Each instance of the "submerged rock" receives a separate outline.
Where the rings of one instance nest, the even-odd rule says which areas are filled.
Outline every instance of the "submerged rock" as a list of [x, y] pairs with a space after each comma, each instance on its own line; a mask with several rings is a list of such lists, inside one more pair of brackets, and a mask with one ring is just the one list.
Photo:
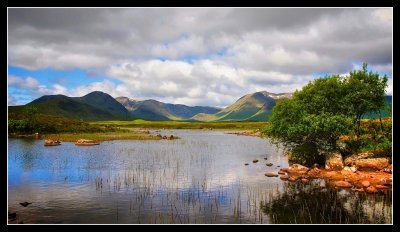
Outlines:
[[366, 180], [361, 182], [362, 186], [366, 188], [370, 186], [370, 182]]
[[346, 181], [336, 181], [335, 184], [336, 187], [343, 188], [348, 188], [352, 187], [352, 184]]
[[75, 142], [75, 145], [82, 146], [88, 146], [95, 145], [99, 145], [100, 143], [94, 140], [83, 139], [79, 139], [79, 140]]
[[300, 180], [304, 183], [310, 182], [309, 181], [309, 180], [305, 178], [303, 178]]
[[350, 190], [354, 191], [352, 192], [364, 192], [364, 189], [362, 188], [355, 188]]
[[23, 205], [21, 206], [26, 207], [30, 204], [33, 204], [29, 202], [21, 202], [20, 205]]
[[250, 164], [248, 163], [243, 164], [246, 166]]
[[272, 166], [274, 164], [270, 163], [267, 163], [266, 166]]
[[366, 187], [365, 192], [370, 193], [376, 193], [379, 191], [373, 186], [371, 186], [367, 188]]
[[281, 178], [279, 179], [286, 181], [290, 178], [289, 177], [288, 175], [283, 175], [279, 177]]
[[256, 159], [252, 161], [254, 162], [252, 163], [257, 163], [259, 161]]
[[275, 173], [269, 172], [264, 174], [266, 175], [264, 176], [271, 177], [278, 177], [279, 175]]

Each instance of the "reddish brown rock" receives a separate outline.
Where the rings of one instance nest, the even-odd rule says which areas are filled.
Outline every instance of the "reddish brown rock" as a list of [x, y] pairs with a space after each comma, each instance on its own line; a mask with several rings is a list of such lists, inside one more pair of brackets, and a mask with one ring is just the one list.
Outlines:
[[310, 182], [309, 181], [309, 180], [305, 178], [303, 178], [300, 180], [304, 183]]
[[348, 188], [352, 187], [352, 184], [346, 181], [336, 181], [335, 184], [336, 187], [343, 188]]
[[378, 189], [390, 189], [390, 187], [382, 185], [375, 185], [375, 188]]
[[278, 174], [283, 175], [285, 175], [287, 173], [283, 171], [278, 171]]
[[257, 160], [253, 160], [253, 163], [257, 163], [259, 161]]
[[290, 173], [300, 174], [304, 174], [308, 172], [309, 168], [306, 167], [302, 165], [298, 164], [293, 164], [293, 165], [289, 167], [287, 172]]
[[363, 182], [361, 183], [363, 187], [365, 187], [366, 188], [370, 186], [370, 182], [366, 180], [365, 181], [361, 181]]
[[272, 166], [274, 164], [270, 163], [267, 163], [266, 166]]
[[289, 169], [287, 168], [281, 168], [280, 171], [287, 172], [288, 172]]
[[358, 170], [380, 170], [388, 167], [389, 165], [389, 159], [387, 158], [367, 158], [369, 159], [364, 159], [356, 160], [355, 162], [355, 166], [356, 166]]
[[368, 193], [377, 193], [378, 191], [375, 187], [371, 186], [367, 188], [364, 190]]
[[359, 189], [356, 188], [354, 189], [350, 189], [354, 192], [364, 192], [364, 189], [362, 188], [357, 188]]
[[340, 153], [329, 153], [325, 155], [326, 160], [325, 165], [325, 169], [328, 170], [342, 170], [344, 166], [342, 156]]
[[280, 179], [285, 181], [289, 179], [289, 176], [287, 175], [282, 175], [284, 176], [280, 176]]
[[267, 172], [269, 173], [265, 173], [265, 176], [270, 177], [278, 177], [279, 175], [275, 173]]
[[297, 178], [292, 176], [293, 177], [289, 177], [288, 180], [292, 182], [298, 181], [297, 180]]

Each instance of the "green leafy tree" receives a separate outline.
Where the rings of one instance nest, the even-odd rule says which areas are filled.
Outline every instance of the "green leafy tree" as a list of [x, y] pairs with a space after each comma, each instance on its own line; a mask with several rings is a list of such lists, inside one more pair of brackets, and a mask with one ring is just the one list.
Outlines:
[[363, 115], [369, 112], [373, 112], [378, 113], [385, 107], [385, 99], [384, 97], [388, 79], [386, 75], [380, 77], [378, 73], [368, 72], [367, 68], [368, 66], [365, 62], [361, 70], [357, 70], [351, 71], [349, 76], [345, 80], [346, 91], [347, 91], [344, 101], [350, 106], [350, 112], [353, 116], [355, 127], [355, 131], [358, 138], [360, 135], [360, 129], [361, 119]]
[[269, 124], [264, 132], [271, 138], [274, 143], [283, 145], [285, 149], [291, 151], [293, 160], [305, 164], [322, 163], [324, 159], [323, 153], [341, 151], [342, 147], [339, 143], [339, 137], [350, 133], [355, 128], [357, 135], [360, 135], [360, 122], [362, 115], [368, 112], [379, 112], [385, 105], [384, 98], [385, 88], [387, 84], [387, 76], [382, 78], [376, 73], [368, 72], [366, 63], [362, 70], [350, 72], [350, 76], [344, 77], [337, 75], [328, 76], [314, 80], [307, 85], [303, 87], [301, 91], [296, 91], [292, 99], [283, 99], [277, 102], [269, 119]]

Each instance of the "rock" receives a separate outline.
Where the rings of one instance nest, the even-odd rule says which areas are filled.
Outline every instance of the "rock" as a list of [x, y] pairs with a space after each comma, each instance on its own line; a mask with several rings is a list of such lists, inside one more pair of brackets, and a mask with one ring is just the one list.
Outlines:
[[311, 167], [315, 168], [319, 168], [319, 165], [316, 163]]
[[280, 179], [285, 181], [289, 179], [289, 176], [287, 175], [283, 175], [279, 177], [281, 178]]
[[275, 173], [267, 172], [269, 173], [265, 173], [265, 176], [270, 177], [278, 177], [279, 175]]
[[33, 203], [25, 202], [21, 202], [20, 205], [23, 205], [21, 206], [26, 207], [30, 204], [31, 204]]
[[347, 166], [342, 169], [345, 171], [350, 171], [351, 173], [351, 171], [350, 167]]
[[44, 142], [44, 146], [54, 146], [61, 145], [61, 142], [57, 140], [45, 139]]
[[344, 166], [343, 163], [342, 155], [339, 153], [327, 153], [325, 156], [326, 159], [325, 164], [325, 169], [328, 170], [342, 170]]
[[365, 187], [366, 188], [370, 186], [370, 182], [366, 180], [365, 181], [361, 181], [363, 182], [361, 183], [363, 187]]
[[161, 138], [163, 139], [167, 139], [167, 136], [165, 135]]
[[354, 166], [351, 166], [353, 167], [350, 167], [350, 169], [354, 174], [357, 170], [358, 169]]
[[281, 168], [280, 171], [287, 172], [290, 170], [287, 168]]
[[346, 181], [336, 181], [335, 184], [336, 187], [343, 188], [348, 188], [352, 187], [352, 184]]
[[270, 163], [267, 163], [266, 166], [272, 166], [274, 164]]
[[300, 180], [304, 183], [310, 182], [309, 181], [309, 180], [305, 178], [303, 178]]
[[344, 165], [349, 166], [353, 166], [355, 165], [355, 161], [361, 159], [370, 158], [368, 157], [373, 157], [374, 154], [370, 152], [366, 152], [364, 153], [354, 154], [349, 156], [345, 158], [344, 163]]
[[278, 171], [278, 174], [282, 175], [286, 175], [286, 172], [282, 171]]
[[246, 166], [250, 164], [249, 163], [245, 163]]
[[306, 167], [302, 165], [298, 164], [293, 164], [293, 165], [289, 167], [287, 172], [292, 173], [304, 174], [309, 171], [309, 168]]
[[364, 190], [368, 193], [377, 193], [378, 191], [375, 187], [371, 186], [370, 186]]
[[388, 167], [389, 165], [389, 159], [387, 158], [367, 158], [369, 159], [364, 159], [356, 160], [355, 162], [355, 166], [356, 166], [358, 170], [380, 170]]
[[392, 165], [387, 166], [389, 167], [383, 169], [384, 172], [388, 173], [392, 173]]
[[280, 165], [275, 166], [278, 167], [280, 167]]
[[269, 158], [265, 157], [264, 156], [264, 160], [267, 160]]
[[162, 138], [162, 135], [161, 134], [157, 134], [156, 137], [161, 138]]
[[382, 185], [375, 185], [375, 188], [378, 189], [390, 189], [390, 187]]
[[364, 189], [362, 188], [355, 188], [350, 190], [354, 191], [352, 192], [364, 192]]
[[172, 140], [173, 138], [174, 140], [174, 136], [172, 135], [170, 135], [168, 139]]
[[379, 183], [379, 185], [392, 186], [392, 179], [390, 178], [391, 179], [386, 179], [382, 178]]
[[297, 180], [297, 178], [292, 176], [293, 177], [289, 177], [288, 180], [292, 182], [298, 181]]
[[94, 140], [82, 139], [80, 139], [74, 143], [76, 144], [74, 145], [83, 146], [97, 145], [101, 144], [100, 143]]
[[258, 162], [257, 158], [256, 160], [253, 160], [253, 163], [257, 163]]

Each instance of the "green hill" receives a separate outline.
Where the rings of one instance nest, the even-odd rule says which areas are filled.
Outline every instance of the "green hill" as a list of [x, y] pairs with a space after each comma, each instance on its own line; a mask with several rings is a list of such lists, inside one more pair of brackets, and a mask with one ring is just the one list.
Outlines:
[[212, 107], [194, 106], [188, 106], [180, 104], [171, 104], [165, 103], [150, 99], [151, 100], [138, 101], [124, 97], [119, 97], [115, 99], [124, 106], [130, 113], [133, 117], [149, 120], [165, 121], [166, 120], [187, 120], [199, 113], [217, 113], [220, 109]]
[[120, 105], [123, 108], [118, 108], [115, 103], [119, 104], [110, 95], [103, 93], [96, 93], [92, 94], [89, 94], [83, 97], [69, 97], [62, 95], [45, 95], [23, 106], [9, 106], [9, 113], [18, 113], [22, 111], [27, 107], [32, 106], [38, 109], [38, 112], [42, 114], [60, 116], [71, 118], [80, 119], [88, 121], [107, 120], [119, 120], [134, 119], [128, 113], [128, 112], [124, 107]]
[[274, 94], [266, 91], [258, 92], [246, 95], [237, 100], [236, 102], [217, 113], [212, 115], [207, 115], [203, 114], [195, 115], [192, 119], [200, 121], [267, 121], [268, 116], [272, 113], [272, 109], [275, 105], [275, 101], [282, 98], [290, 98], [292, 95], [289, 93]]

